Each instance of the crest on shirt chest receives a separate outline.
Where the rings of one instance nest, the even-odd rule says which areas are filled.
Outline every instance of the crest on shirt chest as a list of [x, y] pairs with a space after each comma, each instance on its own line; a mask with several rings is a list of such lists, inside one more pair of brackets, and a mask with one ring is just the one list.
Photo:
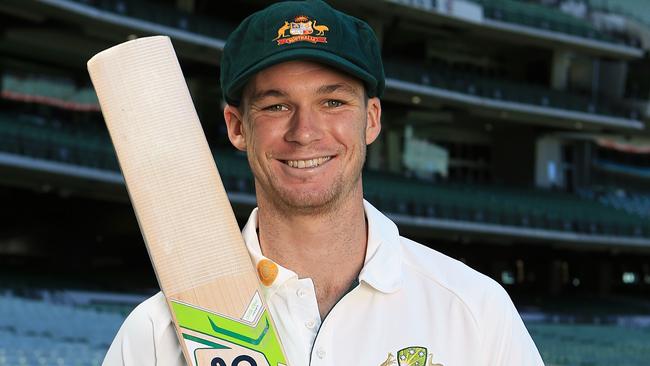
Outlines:
[[387, 359], [378, 366], [443, 366], [441, 363], [434, 363], [433, 358], [434, 360], [433, 354], [428, 353], [426, 347], [412, 346], [401, 349], [397, 353], [397, 358], [392, 353], [388, 353]]

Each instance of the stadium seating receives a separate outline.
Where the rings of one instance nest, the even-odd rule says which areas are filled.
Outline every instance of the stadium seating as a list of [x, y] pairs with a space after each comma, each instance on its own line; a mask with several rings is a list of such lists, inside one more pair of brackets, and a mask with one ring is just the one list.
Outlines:
[[34, 336], [19, 335], [13, 332], [0, 331], [0, 366], [66, 366], [70, 365], [77, 366], [100, 366], [106, 351], [104, 348], [98, 349], [82, 343], [71, 343], [59, 341], [49, 338]]
[[72, 306], [55, 304], [9, 296], [0, 296], [0, 313], [4, 315], [0, 320], [0, 329], [13, 332], [19, 335], [26, 336], [49, 338], [62, 342], [82, 343], [102, 348], [107, 348], [123, 319], [122, 314], [101, 312], [90, 309], [80, 309]]
[[640, 216], [610, 208], [595, 201], [564, 193], [499, 187], [420, 182], [399, 176], [367, 171], [364, 177], [364, 190], [366, 197], [380, 208], [389, 212], [417, 216], [485, 223], [510, 226], [592, 234], [640, 237], [650, 237], [650, 224]]
[[[429, 138], [418, 127], [433, 127], [436, 146], [447, 151], [447, 173], [446, 177], [364, 170], [365, 198], [398, 221], [405, 235], [436, 246], [501, 282], [519, 306], [533, 313], [524, 319], [548, 366], [650, 365], [650, 321], [647, 297], [649, 291], [650, 191], [640, 193], [649, 177], [647, 160], [622, 148], [619, 156], [603, 154], [595, 133], [617, 142], [623, 137], [633, 148], [646, 132], [629, 129], [636, 121], [616, 121], [612, 117], [640, 120], [639, 103], [650, 91], [643, 65], [648, 59], [648, 47], [641, 47], [636, 26], [616, 16], [587, 13], [585, 18], [572, 17], [556, 7], [582, 12], [583, 2], [629, 16], [650, 26], [650, 0], [476, 0], [468, 6], [460, 0], [331, 0], [333, 5], [371, 23], [380, 38], [391, 86], [383, 108], [384, 145], [375, 147], [371, 166], [383, 169], [406, 156], [426, 157], [430, 154], [410, 154], [412, 138], [401, 139], [406, 123], [414, 126], [414, 139]], [[219, 119], [218, 55], [223, 41], [243, 16], [274, 1], [229, 2], [156, 0], [89, 0], [15, 1], [2, 2], [0, 13], [3, 25], [0, 112], [0, 194], [6, 200], [2, 240], [10, 242], [0, 259], [0, 365], [99, 365], [116, 331], [137, 300], [125, 300], [151, 281], [143, 277], [150, 269], [144, 249], [131, 249], [130, 241], [142, 241], [120, 184], [118, 164], [84, 66], [89, 54], [124, 40], [164, 32], [172, 37], [209, 138], [217, 137], [214, 154], [224, 184], [235, 204], [238, 220], [254, 200], [254, 182], [244, 154], [229, 146], [223, 126], [209, 123]], [[533, 163], [551, 178], [560, 175], [568, 190], [584, 184], [613, 184], [616, 188], [578, 194], [534, 189]], [[523, 187], [495, 186], [490, 182], [516, 182]], [[106, 286], [129, 294], [105, 294]], [[566, 84], [567, 90], [554, 90], [549, 84]], [[80, 254], [70, 260], [63, 258], [68, 251]], [[82, 221], [82, 231], [68, 229]], [[36, 284], [57, 290], [31, 289]], [[541, 166], [552, 157], [558, 164]], [[601, 325], [574, 324], [593, 320]], [[107, 231], [98, 224], [109, 223]]]
[[[471, 94], [475, 94], [490, 98], [508, 100], [536, 105], [549, 106], [578, 111], [634, 118], [638, 118], [638, 112], [630, 109], [601, 102], [593, 103], [587, 98], [544, 88], [474, 75], [466, 70], [459, 71], [445, 70], [436, 65], [422, 69], [416, 65], [398, 64], [390, 68], [393, 75], [400, 75], [396, 70], [403, 70], [408, 75], [402, 75], [403, 79]], [[512, 0], [472, 0], [481, 4], [485, 9], [486, 15], [493, 18], [608, 41], [616, 41], [612, 38], [601, 34], [586, 21], [579, 19], [553, 8], [537, 4]], [[74, 0], [81, 3], [124, 15], [143, 19], [202, 34], [226, 38], [232, 28], [206, 18], [194, 15], [182, 15], [164, 6], [131, 0]], [[30, 91], [36, 95], [57, 96], [84, 108], [96, 107], [96, 100], [90, 89], [75, 91], [65, 83], [56, 83], [46, 80], [10, 80], [6, 82], [19, 90]]]
[[558, 324], [548, 324], [528, 323], [527, 327], [539, 350], [546, 364], [561, 366], [568, 365], [593, 366], [608, 365], [631, 366], [646, 365], [650, 357], [650, 328], [627, 328], [614, 325]]
[[112, 147], [109, 143], [106, 131], [95, 128], [89, 124], [83, 128], [66, 130], [40, 117], [26, 115], [0, 113], [0, 151], [19, 154], [35, 158], [56, 161], [101, 169], [118, 170], [117, 162]]
[[78, 3], [92, 6], [101, 10], [107, 11], [121, 15], [148, 21], [154, 24], [163, 25], [182, 30], [213, 37], [225, 40], [230, 33], [235, 27], [226, 25], [223, 21], [219, 21], [194, 14], [189, 14], [179, 13], [178, 9], [156, 3], [150, 1], [132, 0], [72, 0]]
[[607, 13], [614, 13], [624, 15], [646, 25], [650, 25], [650, 7], [646, 6], [648, 5], [646, 0], [587, 0], [588, 5], [592, 10], [601, 11]]
[[553, 31], [596, 40], [613, 43], [626, 43], [626, 40], [616, 38], [612, 36], [599, 31], [592, 24], [587, 21], [562, 12], [555, 8], [534, 3], [514, 0], [471, 0], [482, 5], [484, 10], [484, 15], [491, 19], [523, 25], [545, 30]]
[[45, 75], [19, 75], [7, 72], [1, 75], [1, 94], [3, 98], [8, 99], [27, 102], [44, 104], [66, 109], [81, 111], [99, 111], [99, 106], [98, 101], [93, 89], [89, 87], [81, 88], [77, 88], [71, 79], [58, 77], [57, 78]]
[[247, 163], [245, 155], [237, 152], [229, 152], [221, 150], [214, 153], [215, 160], [225, 187], [228, 191], [232, 191], [242, 193], [254, 194], [253, 176]]
[[[650, 223], [634, 210], [617, 210], [614, 204], [563, 193], [484, 186], [472, 186], [459, 184], [429, 183], [397, 175], [368, 171], [364, 177], [364, 190], [367, 198], [380, 208], [388, 212], [424, 217], [570, 232], [631, 237], [650, 237]], [[105, 131], [95, 130], [89, 127], [76, 129], [76, 134], [68, 133], [38, 118], [22, 115], [8, 115], [0, 113], [0, 150], [32, 157], [106, 170], [119, 171], [114, 152]], [[254, 194], [254, 186], [251, 174], [243, 154], [223, 150], [215, 152], [215, 159], [226, 189], [233, 192]]]
[[[97, 128], [91, 123], [84, 124], [80, 123], [69, 129], [65, 129], [41, 118], [32, 115], [0, 113], [0, 152], [6, 152], [41, 159], [112, 171], [119, 171], [117, 160], [106, 130]], [[214, 155], [225, 186], [238, 192], [253, 193], [252, 175], [245, 161], [245, 156], [234, 152], [221, 151]]]
[[458, 69], [442, 62], [432, 62], [426, 66], [409, 61], [392, 58], [384, 58], [384, 64], [387, 76], [401, 80], [412, 82], [418, 84], [450, 90], [456, 92], [492, 99], [509, 101], [537, 106], [555, 108], [594, 114], [598, 114], [637, 119], [640, 115], [637, 110], [608, 102], [600, 101], [596, 103], [589, 98], [567, 92], [563, 92], [540, 86], [512, 81], [506, 79], [487, 76], [477, 70]]
[[[69, 305], [63, 305], [44, 300], [27, 299], [8, 294], [0, 295], [0, 366], [99, 366], [109, 345], [126, 315], [122, 310], [114, 313], [115, 308], [101, 311]], [[650, 328], [631, 328], [613, 325], [575, 324], [557, 324], [537, 322], [528, 322], [527, 327], [547, 365], [566, 366], [607, 366], [611, 365], [630, 366], [645, 365], [650, 356]]]
[[[625, 41], [603, 33], [594, 28], [589, 22], [563, 13], [556, 9], [533, 3], [513, 0], [470, 0], [483, 5], [485, 16], [495, 20], [514, 23], [607, 42], [618, 43], [624, 43]], [[234, 27], [224, 26], [222, 22], [216, 22], [212, 19], [192, 14], [181, 14], [171, 8], [151, 2], [132, 0], [73, 0], [73, 1], [125, 16], [132, 17], [176, 28], [225, 40]], [[416, 0], [411, 0], [413, 6], [424, 7]]]
[[68, 305], [57, 304], [40, 300], [26, 299], [9, 295], [1, 295], [0, 301], [0, 366], [44, 365], [61, 366], [65, 365], [92, 366], [99, 365], [117, 330], [123, 321], [124, 315], [118, 313], [102, 312], [90, 309], [83, 309]]
[[[431, 183], [406, 178], [402, 176], [371, 171], [365, 171], [364, 176], [364, 191], [367, 199], [381, 209], [387, 212], [416, 216], [465, 221], [510, 226], [592, 234], [638, 237], [650, 237], [650, 223], [641, 216], [612, 208], [591, 199], [560, 192], [549, 192], [531, 189], [519, 189], [459, 184]], [[227, 190], [235, 192], [253, 193], [252, 176], [243, 155], [218, 150], [215, 155], [217, 163]]]
[[635, 192], [614, 188], [608, 188], [597, 190], [590, 189], [592, 190], [583, 189], [579, 191], [580, 195], [587, 198], [596, 200], [606, 206], [632, 214], [638, 215], [646, 218], [650, 218], [650, 194]]

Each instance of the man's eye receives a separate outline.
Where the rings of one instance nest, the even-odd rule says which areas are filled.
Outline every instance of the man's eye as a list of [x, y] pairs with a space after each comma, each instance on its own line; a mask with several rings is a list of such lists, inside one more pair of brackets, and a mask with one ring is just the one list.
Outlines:
[[277, 105], [272, 105], [264, 108], [264, 110], [269, 111], [275, 112], [276, 111], [283, 111], [287, 110], [286, 106], [285, 106], [281, 104], [275, 104]]
[[344, 102], [343, 102], [339, 100], [328, 100], [326, 103], [327, 107], [339, 107], [344, 105]]

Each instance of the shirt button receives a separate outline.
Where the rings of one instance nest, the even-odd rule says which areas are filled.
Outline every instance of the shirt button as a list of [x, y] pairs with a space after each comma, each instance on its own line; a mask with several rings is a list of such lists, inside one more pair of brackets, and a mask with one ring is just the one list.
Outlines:
[[297, 296], [301, 298], [304, 298], [306, 295], [307, 294], [305, 289], [303, 288], [299, 288], [296, 292]]
[[309, 320], [305, 322], [305, 326], [309, 329], [313, 329], [315, 325], [315, 321], [311, 320]]
[[319, 348], [316, 352], [317, 357], [321, 359], [323, 359], [325, 357], [326, 353], [324, 349], [323, 348]]

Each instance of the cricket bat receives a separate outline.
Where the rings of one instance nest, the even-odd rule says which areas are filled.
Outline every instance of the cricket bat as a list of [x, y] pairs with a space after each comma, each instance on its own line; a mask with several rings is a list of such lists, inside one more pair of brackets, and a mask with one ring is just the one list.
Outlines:
[[275, 366], [287, 364], [280, 340], [266, 305], [260, 294], [260, 284], [242, 237], [203, 131], [170, 39], [163, 36], [153, 36], [129, 41], [100, 52], [88, 61], [88, 67], [142, 234], [160, 286], [166, 298], [187, 363], [192, 366]]

